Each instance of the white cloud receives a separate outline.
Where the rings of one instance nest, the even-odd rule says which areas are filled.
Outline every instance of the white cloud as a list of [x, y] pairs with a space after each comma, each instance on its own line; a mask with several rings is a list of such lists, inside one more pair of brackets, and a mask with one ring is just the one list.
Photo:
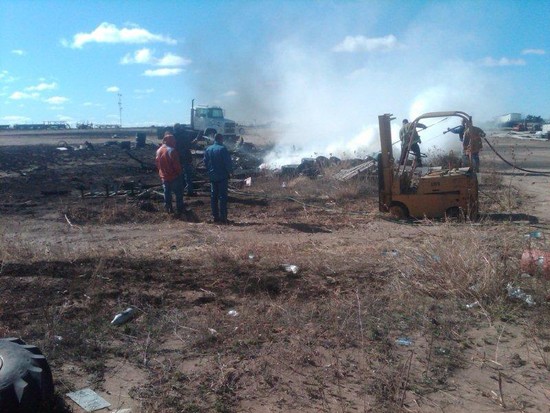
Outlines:
[[173, 67], [184, 66], [190, 64], [192, 60], [185, 58], [181, 57], [171, 53], [166, 53], [162, 58], [158, 58], [154, 57], [153, 53], [149, 48], [145, 48], [136, 51], [132, 54], [128, 53], [121, 59], [121, 64], [146, 64], [160, 66], [166, 66]]
[[156, 64], [159, 66], [168, 66], [172, 67], [177, 66], [184, 66], [189, 65], [192, 61], [189, 59], [178, 56], [171, 53], [166, 53], [162, 58], [158, 60]]
[[24, 123], [30, 121], [30, 118], [24, 116], [12, 115], [7, 115], [9, 116], [4, 116], [1, 118], [4, 122], [11, 123]]
[[511, 59], [504, 57], [503, 57], [499, 59], [495, 59], [491, 57], [487, 57], [482, 60], [481, 64], [484, 66], [492, 67], [513, 66], [523, 66], [527, 63], [522, 59]]
[[148, 89], [136, 89], [135, 88], [134, 93], [143, 94], [149, 94], [154, 92], [156, 90], [152, 88]]
[[393, 35], [383, 36], [385, 37], [372, 38], [368, 38], [364, 36], [346, 36], [344, 40], [332, 49], [335, 52], [371, 52], [381, 50], [392, 50], [398, 46], [397, 38]]
[[538, 55], [542, 55], [546, 54], [545, 50], [541, 49], [525, 49], [520, 53], [523, 55], [527, 55], [531, 54]]
[[4, 70], [0, 72], [0, 82], [7, 83], [9, 83], [15, 81], [16, 79], [15, 77], [11, 76], [7, 70]]
[[180, 68], [159, 68], [161, 69], [147, 70], [143, 73], [144, 76], [155, 77], [159, 77], [172, 76], [180, 74], [183, 70]]
[[[118, 43], [133, 44], [140, 44], [156, 42], [160, 42], [170, 44], [177, 44], [177, 41], [167, 36], [152, 33], [138, 26], [118, 28], [116, 25], [106, 22], [102, 22], [96, 29], [89, 33], [78, 33], [73, 36], [73, 41], [70, 47], [75, 48], [81, 48], [88, 43], [105, 43], [114, 44]], [[68, 41], [62, 41], [62, 44], [68, 45]]]
[[119, 87], [115, 86], [111, 86], [106, 89], [106, 91], [112, 93], [116, 93], [120, 91]]
[[43, 82], [35, 86], [31, 86], [24, 89], [30, 91], [37, 91], [52, 90], [57, 88], [58, 86], [56, 82], [48, 83]]
[[54, 105], [60, 105], [68, 101], [69, 99], [65, 97], [58, 96], [54, 96], [43, 100], [46, 101], [44, 102]]
[[228, 97], [232, 96], [236, 96], [238, 93], [234, 90], [230, 90], [226, 92], [225, 91], [224, 96]]
[[21, 56], [25, 55], [27, 53], [23, 50], [19, 49], [15, 49], [10, 52], [13, 54], [15, 54]]
[[133, 55], [129, 53], [124, 56], [121, 60], [121, 64], [154, 64], [154, 59], [152, 53], [150, 49], [145, 48], [136, 51]]
[[39, 94], [35, 92], [36, 93], [28, 93], [17, 91], [13, 93], [9, 98], [14, 100], [33, 99], [37, 99], [39, 96]]

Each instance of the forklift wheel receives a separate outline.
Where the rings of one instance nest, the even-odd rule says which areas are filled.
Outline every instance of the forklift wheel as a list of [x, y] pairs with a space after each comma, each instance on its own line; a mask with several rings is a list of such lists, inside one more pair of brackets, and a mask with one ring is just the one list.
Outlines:
[[408, 216], [408, 212], [405, 206], [399, 204], [395, 204], [390, 207], [389, 211], [392, 217], [398, 220], [406, 219]]
[[451, 207], [446, 210], [446, 218], [452, 220], [456, 221], [460, 221], [464, 220], [464, 215], [459, 207]]
[[37, 347], [25, 344], [22, 340], [15, 338], [0, 339], [0, 412], [21, 413], [34, 413], [48, 410], [54, 394], [54, 389], [51, 371], [45, 358]]

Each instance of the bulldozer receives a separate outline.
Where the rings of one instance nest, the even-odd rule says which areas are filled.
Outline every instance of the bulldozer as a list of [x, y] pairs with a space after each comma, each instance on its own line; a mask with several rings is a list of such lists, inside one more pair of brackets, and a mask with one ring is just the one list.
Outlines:
[[[407, 152], [396, 161], [393, 156], [391, 129], [391, 121], [394, 119], [390, 113], [379, 116], [381, 152], [378, 156], [379, 211], [388, 212], [397, 219], [418, 218], [437, 219], [441, 218], [474, 219], [478, 218], [478, 182], [476, 174], [472, 167], [455, 168], [450, 166], [446, 169], [442, 167], [418, 167], [416, 158], [410, 156], [413, 137], [411, 133], [402, 145], [402, 150]], [[467, 122], [471, 122], [471, 118], [467, 113], [459, 111], [425, 113], [414, 120], [409, 130], [415, 131], [417, 126], [426, 119], [456, 117]]]

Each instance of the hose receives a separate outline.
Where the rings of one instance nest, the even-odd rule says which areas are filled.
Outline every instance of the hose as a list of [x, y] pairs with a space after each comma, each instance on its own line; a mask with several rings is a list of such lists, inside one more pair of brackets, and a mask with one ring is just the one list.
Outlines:
[[550, 176], [550, 172], [544, 171], [536, 171], [523, 168], [519, 167], [505, 159], [502, 155], [501, 156], [495, 148], [494, 148], [486, 137], [482, 137], [486, 142], [492, 151], [504, 162], [508, 165], [515, 169], [528, 173], [531, 173], [546, 176]]

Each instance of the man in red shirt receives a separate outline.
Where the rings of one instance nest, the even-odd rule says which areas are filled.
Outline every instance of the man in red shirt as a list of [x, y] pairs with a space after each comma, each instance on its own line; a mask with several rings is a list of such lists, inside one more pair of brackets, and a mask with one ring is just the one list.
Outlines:
[[160, 148], [157, 150], [155, 162], [163, 185], [165, 210], [170, 213], [173, 212], [172, 205], [172, 191], [176, 198], [176, 214], [181, 215], [184, 211], [182, 171], [179, 154], [176, 149], [176, 142], [175, 138], [171, 132], [167, 131], [164, 136], [163, 142]]

